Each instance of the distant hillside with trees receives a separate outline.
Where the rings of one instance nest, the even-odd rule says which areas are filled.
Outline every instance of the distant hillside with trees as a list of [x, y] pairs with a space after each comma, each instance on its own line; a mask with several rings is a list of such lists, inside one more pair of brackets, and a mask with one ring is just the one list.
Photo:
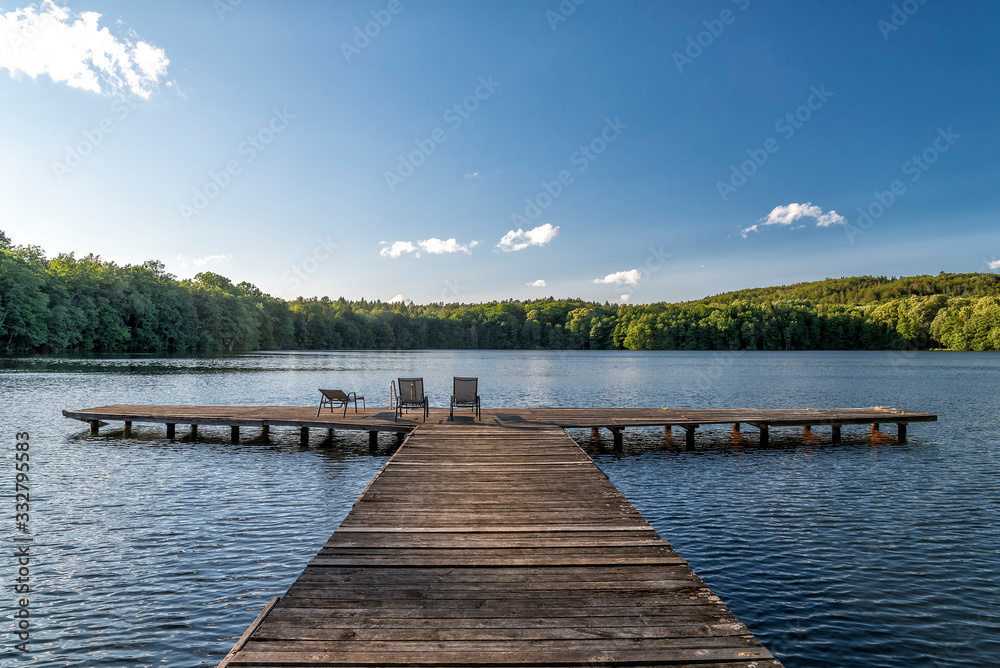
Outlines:
[[990, 273], [944, 274], [898, 278], [864, 276], [735, 291], [691, 302], [618, 305], [570, 299], [420, 305], [321, 298], [276, 299], [245, 282], [234, 284], [224, 276], [205, 271], [188, 280], [177, 280], [157, 261], [121, 266], [91, 254], [79, 259], [65, 253], [49, 259], [38, 246], [16, 246], [0, 231], [0, 352], [129, 352], [204, 353], [262, 350], [329, 349], [495, 349], [870, 350], [946, 348], [957, 350], [1000, 350], [1000, 276]]

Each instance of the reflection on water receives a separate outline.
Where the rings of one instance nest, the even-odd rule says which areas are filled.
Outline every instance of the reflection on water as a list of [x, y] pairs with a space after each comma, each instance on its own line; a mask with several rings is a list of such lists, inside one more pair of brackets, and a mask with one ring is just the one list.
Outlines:
[[[1000, 431], [995, 406], [995, 382], [1000, 356], [987, 354], [797, 353], [459, 352], [259, 353], [209, 358], [0, 358], [0, 392], [5, 458], [14, 430], [30, 430], [32, 442], [33, 624], [31, 659], [17, 656], [9, 642], [0, 649], [0, 663], [40, 666], [215, 666], [270, 596], [281, 595], [338, 524], [395, 443], [386, 433], [376, 456], [369, 454], [366, 434], [316, 432], [308, 448], [299, 447], [297, 430], [272, 429], [267, 440], [248, 430], [238, 446], [228, 443], [228, 428], [201, 427], [194, 442], [180, 426], [177, 441], [164, 440], [162, 426], [136, 425], [127, 439], [116, 423], [92, 439], [81, 424], [63, 419], [58, 411], [116, 403], [313, 405], [320, 385], [358, 391], [371, 405], [386, 404], [391, 378], [422, 375], [433, 405], [446, 406], [452, 375], [478, 375], [485, 406], [827, 407], [885, 405], [940, 414], [940, 423], [911, 425], [908, 446], [861, 426], [844, 428], [842, 445], [829, 445], [829, 429], [774, 429], [769, 448], [758, 447], [755, 428], [734, 435], [726, 426], [699, 429], [697, 452], [684, 452], [682, 431], [667, 441], [661, 428], [626, 431], [623, 456], [615, 455], [608, 433], [595, 443], [587, 429], [570, 432], [641, 512], [771, 650], [789, 666], [991, 666], [998, 651], [1000, 559], [996, 557]], [[8, 597], [15, 566], [9, 557], [0, 561]], [[6, 614], [0, 630], [9, 639], [14, 626]], [[8, 547], [14, 534], [10, 525], [0, 528]]]

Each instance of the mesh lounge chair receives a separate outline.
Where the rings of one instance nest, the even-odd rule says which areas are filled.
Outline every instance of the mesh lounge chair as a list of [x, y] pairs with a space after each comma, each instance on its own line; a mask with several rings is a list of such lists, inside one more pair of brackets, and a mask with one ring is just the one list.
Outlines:
[[320, 389], [321, 394], [321, 398], [317, 413], [317, 418], [325, 405], [329, 405], [332, 413], [334, 405], [344, 408], [343, 416], [346, 416], [347, 407], [349, 403], [354, 402], [355, 411], [357, 414], [357, 401], [361, 400], [365, 408], [364, 396], [358, 396], [354, 391], [348, 394], [340, 390], [328, 390]]
[[478, 378], [458, 377], [454, 377], [453, 382], [453, 394], [451, 397], [451, 406], [449, 419], [453, 420], [455, 407], [469, 407], [473, 408], [475, 416], [481, 421], [480, 398], [478, 394]]
[[424, 393], [423, 378], [399, 378], [397, 387], [396, 408], [394, 420], [401, 416], [404, 409], [419, 408], [423, 408], [423, 420], [426, 421], [429, 409], [428, 400]]

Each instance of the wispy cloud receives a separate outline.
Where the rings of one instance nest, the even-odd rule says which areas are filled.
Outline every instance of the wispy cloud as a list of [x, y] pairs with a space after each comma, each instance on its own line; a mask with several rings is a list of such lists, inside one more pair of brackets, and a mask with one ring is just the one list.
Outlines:
[[191, 263], [196, 266], [204, 266], [211, 262], [215, 261], [228, 260], [232, 259], [232, 255], [219, 254], [217, 255], [209, 255], [199, 258], [194, 258]]
[[775, 207], [766, 217], [757, 223], [741, 230], [741, 237], [746, 238], [750, 232], [759, 232], [759, 227], [777, 225], [790, 226], [794, 223], [804, 218], [811, 218], [815, 220], [817, 227], [825, 227], [836, 225], [846, 224], [846, 219], [833, 210], [825, 213], [820, 207], [808, 202], [804, 204], [794, 203], [784, 206]]
[[187, 259], [179, 254], [176, 259], [182, 269], [188, 269], [194, 267], [203, 267], [211, 263], [231, 260], [233, 256], [230, 254], [218, 254], [214, 255], [206, 255], [206, 256]]
[[27, 75], [33, 78], [45, 73], [54, 81], [96, 93], [118, 95], [130, 94], [144, 99], [149, 98], [166, 75], [169, 63], [164, 50], [138, 39], [133, 31], [125, 39], [112, 35], [108, 28], [99, 26], [100, 13], [91, 11], [76, 12], [60, 6], [51, 0], [45, 0], [38, 6], [32, 5], [0, 15], [0, 69], [7, 69], [13, 77]]
[[481, 172], [478, 171], [470, 173], [465, 173], [463, 177], [473, 179], [477, 178], [480, 178], [480, 173]]
[[527, 286], [534, 287], [546, 287], [546, 281], [543, 279], [540, 279], [526, 283]]
[[408, 241], [396, 241], [390, 245], [382, 241], [383, 247], [380, 251], [380, 255], [384, 257], [398, 258], [405, 253], [415, 253], [418, 258], [424, 253], [437, 254], [456, 253], [460, 252], [470, 254], [472, 248], [476, 247], [480, 242], [472, 241], [467, 244], [459, 244], [455, 238], [444, 240], [433, 237], [425, 240], [419, 240], [414, 244]]
[[637, 285], [641, 277], [641, 271], [636, 269], [625, 271], [621, 271], [607, 275], [603, 278], [594, 279], [593, 282], [599, 284], [617, 284], [622, 285], [626, 284], [633, 285]]
[[988, 263], [989, 268], [992, 270], [996, 270], [1000, 269], [1000, 260], [995, 260], [997, 261], [992, 261]]
[[559, 227], [547, 223], [530, 230], [526, 232], [522, 229], [512, 230], [505, 234], [496, 246], [506, 252], [511, 251], [518, 251], [533, 245], [542, 246], [548, 243], [558, 235]]

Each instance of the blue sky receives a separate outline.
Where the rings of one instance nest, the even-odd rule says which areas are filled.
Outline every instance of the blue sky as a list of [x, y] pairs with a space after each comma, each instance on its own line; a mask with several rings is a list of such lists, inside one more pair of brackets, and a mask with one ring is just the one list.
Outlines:
[[899, 275], [1000, 270], [998, 89], [1000, 6], [984, 0], [868, 2], [730, 0], [659, 2], [548, 0], [516, 2], [397, 0], [280, 3], [257, 0], [210, 0], [146, 3], [95, 0], [35, 3], [0, 0], [0, 226], [16, 243], [41, 245], [48, 252], [96, 253], [123, 264], [158, 259], [180, 278], [211, 270], [276, 295], [462, 302], [553, 296], [636, 303], [694, 299], [728, 290], [862, 274]]

